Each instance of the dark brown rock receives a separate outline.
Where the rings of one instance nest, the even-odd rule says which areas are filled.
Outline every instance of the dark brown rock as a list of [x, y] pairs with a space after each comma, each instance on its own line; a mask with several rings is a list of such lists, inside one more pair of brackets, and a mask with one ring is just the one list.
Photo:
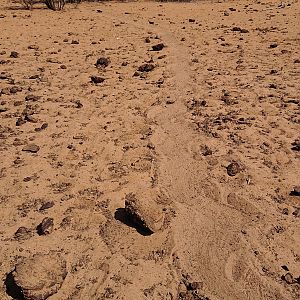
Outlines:
[[153, 64], [147, 63], [142, 65], [138, 68], [139, 73], [140, 72], [148, 72], [152, 71], [155, 67], [155, 65]]
[[16, 126], [20, 126], [26, 123], [26, 120], [23, 118], [18, 118], [16, 122]]
[[30, 45], [29, 44], [28, 49], [35, 50], [37, 51], [39, 48], [39, 46], [37, 45]]
[[300, 217], [300, 208], [295, 208], [294, 212], [292, 213], [294, 217]]
[[22, 91], [22, 88], [17, 86], [12, 87], [10, 89], [10, 93], [13, 94], [17, 93]]
[[292, 196], [300, 196], [300, 186], [295, 186], [293, 189], [293, 191], [291, 193]]
[[230, 176], [236, 176], [241, 170], [241, 169], [240, 165], [236, 162], [234, 162], [230, 163], [227, 167], [227, 174]]
[[105, 68], [110, 64], [110, 59], [109, 59], [105, 57], [99, 57], [101, 58], [97, 59], [97, 61], [95, 65], [96, 67]]
[[12, 51], [10, 55], [10, 58], [18, 58], [19, 57], [19, 53], [15, 51]]
[[91, 76], [91, 81], [96, 84], [99, 84], [104, 82], [106, 80], [102, 77], [98, 76]]
[[159, 43], [159, 44], [152, 46], [152, 50], [155, 51], [161, 51], [164, 47], [165, 49], [165, 45], [163, 43]]
[[212, 150], [206, 145], [204, 145], [201, 149], [202, 154], [205, 156], [213, 155], [212, 154]]
[[293, 151], [300, 151], [300, 140], [295, 140], [292, 144], [293, 147], [292, 148]]
[[26, 95], [25, 98], [26, 101], [38, 101], [41, 97], [36, 95], [28, 94], [30, 95]]
[[37, 230], [38, 234], [41, 235], [46, 235], [51, 234], [54, 228], [54, 222], [53, 218], [45, 217], [42, 222], [38, 225]]
[[46, 210], [54, 206], [54, 202], [53, 201], [50, 201], [43, 203], [39, 210], [42, 211]]

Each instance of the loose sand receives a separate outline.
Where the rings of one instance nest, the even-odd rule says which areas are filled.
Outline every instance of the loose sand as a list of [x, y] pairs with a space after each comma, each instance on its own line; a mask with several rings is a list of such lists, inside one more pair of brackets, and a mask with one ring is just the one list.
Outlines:
[[[0, 275], [1, 279], [0, 300], [23, 298], [20, 288], [34, 295], [46, 290], [56, 291], [48, 300], [122, 299], [127, 300], [152, 299], [170, 300], [191, 299], [232, 300], [299, 299], [300, 295], [300, 199], [299, 195], [300, 175], [300, 110], [300, 5], [298, 1], [204, 1], [197, 3], [84, 3], [80, 5], [67, 5], [63, 12], [53, 12], [38, 4], [30, 12], [9, 1], [0, 0], [0, 152]], [[67, 273], [57, 282], [43, 270], [54, 270], [58, 274], [66, 273], [50, 263], [56, 259], [45, 260], [45, 267], [38, 266], [46, 254], [65, 260]], [[135, 220], [125, 210], [125, 198], [129, 195], [139, 198], [139, 220]], [[25, 283], [24, 272], [36, 274], [37, 282], [29, 282], [27, 287], [15, 285], [20, 272]], [[165, 46], [154, 51], [151, 47], [161, 43]], [[30, 276], [26, 281], [34, 281], [35, 276]], [[155, 227], [154, 233], [144, 230]]]

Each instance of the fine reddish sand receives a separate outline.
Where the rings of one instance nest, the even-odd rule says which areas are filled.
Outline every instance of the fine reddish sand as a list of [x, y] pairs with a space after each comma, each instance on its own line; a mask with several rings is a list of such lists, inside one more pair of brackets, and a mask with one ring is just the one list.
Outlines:
[[130, 2], [120, 3], [115, 2], [68, 4], [62, 12], [54, 12], [37, 3], [31, 12], [10, 1], [0, 0], [0, 279], [0, 299], [100, 300], [107, 299], [142, 300], [277, 300], [300, 299], [300, 101], [300, 4], [297, 0], [277, 1], [205, 1], [189, 3]]

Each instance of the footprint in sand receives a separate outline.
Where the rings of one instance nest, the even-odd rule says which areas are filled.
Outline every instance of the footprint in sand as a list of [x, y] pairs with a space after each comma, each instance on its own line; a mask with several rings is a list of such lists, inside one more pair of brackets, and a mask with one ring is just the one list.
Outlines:
[[250, 215], [260, 215], [260, 211], [251, 203], [242, 197], [238, 195], [235, 193], [229, 193], [227, 197], [227, 202], [230, 206], [239, 211], [245, 214]]

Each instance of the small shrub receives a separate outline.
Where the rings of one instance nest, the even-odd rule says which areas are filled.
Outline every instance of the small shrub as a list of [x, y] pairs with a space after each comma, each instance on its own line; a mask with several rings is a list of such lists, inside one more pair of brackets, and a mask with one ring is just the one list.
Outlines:
[[35, 1], [33, 0], [23, 0], [19, 1], [26, 7], [24, 8], [31, 10]]
[[45, 3], [49, 9], [57, 11], [58, 10], [62, 10], [66, 2], [66, 0], [45, 0]]

